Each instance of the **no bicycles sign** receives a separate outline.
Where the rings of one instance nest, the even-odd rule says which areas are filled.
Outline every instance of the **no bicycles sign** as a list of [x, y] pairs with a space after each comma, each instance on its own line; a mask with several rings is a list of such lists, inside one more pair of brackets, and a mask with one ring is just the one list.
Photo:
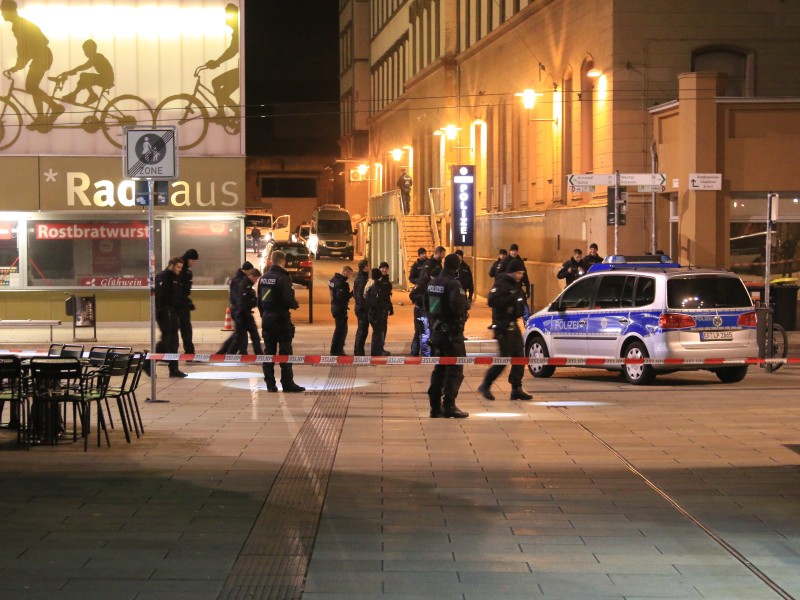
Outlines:
[[178, 177], [176, 127], [161, 127], [157, 128], [125, 128], [124, 173], [128, 179], [174, 180]]

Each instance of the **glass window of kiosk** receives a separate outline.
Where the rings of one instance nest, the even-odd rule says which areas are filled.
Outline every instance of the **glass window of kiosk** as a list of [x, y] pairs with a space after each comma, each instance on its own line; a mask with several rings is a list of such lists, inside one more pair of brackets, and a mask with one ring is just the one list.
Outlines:
[[[95, 221], [35, 220], [28, 222], [27, 278], [29, 287], [75, 286], [82, 287], [138, 287], [147, 286], [148, 270], [148, 225], [146, 220], [114, 221], [99, 220]], [[155, 221], [155, 246], [158, 250], [161, 246], [162, 222]], [[161, 253], [157, 251], [157, 265]]]
[[169, 223], [169, 247], [171, 256], [181, 256], [190, 248], [197, 249], [200, 258], [192, 268], [194, 287], [217, 285], [225, 285], [231, 274], [242, 264], [243, 220], [238, 218], [218, 220], [198, 219], [171, 219]]
[[19, 246], [18, 223], [16, 220], [0, 220], [0, 290], [5, 289], [15, 289], [21, 287], [19, 259], [20, 260]]

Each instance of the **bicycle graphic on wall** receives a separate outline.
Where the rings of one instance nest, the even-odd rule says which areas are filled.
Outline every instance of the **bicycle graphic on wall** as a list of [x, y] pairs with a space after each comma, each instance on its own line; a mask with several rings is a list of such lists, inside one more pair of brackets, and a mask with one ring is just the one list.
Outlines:
[[[202, 73], [219, 67], [239, 53], [239, 8], [233, 4], [226, 5], [226, 23], [231, 30], [230, 43], [218, 58], [209, 60], [194, 71], [195, 85], [192, 93], [174, 94], [161, 101], [154, 110], [146, 100], [132, 94], [125, 94], [112, 98], [109, 93], [114, 84], [114, 71], [110, 61], [98, 51], [97, 43], [91, 39], [85, 41], [82, 46], [86, 62], [47, 80], [55, 84], [51, 94], [41, 89], [40, 83], [54, 60], [46, 39], [38, 27], [20, 16], [14, 0], [0, 0], [0, 11], [4, 20], [13, 23], [12, 31], [18, 42], [17, 63], [2, 73], [9, 81], [8, 91], [0, 97], [0, 151], [10, 148], [17, 142], [24, 127], [33, 132], [44, 134], [60, 129], [80, 129], [91, 134], [101, 132], [109, 143], [118, 148], [122, 148], [124, 127], [176, 124], [178, 131], [179, 149], [188, 150], [200, 144], [208, 134], [209, 124], [220, 125], [228, 135], [238, 135], [241, 129], [241, 110], [231, 95], [239, 89], [239, 71], [238, 66], [214, 78], [210, 87], [202, 81]], [[81, 73], [72, 92], [63, 93], [67, 80]], [[24, 86], [18, 85], [13, 74], [27, 68]], [[31, 102], [23, 101], [29, 95]], [[210, 109], [217, 110], [212, 117]], [[32, 102], [34, 110], [27, 108]]]

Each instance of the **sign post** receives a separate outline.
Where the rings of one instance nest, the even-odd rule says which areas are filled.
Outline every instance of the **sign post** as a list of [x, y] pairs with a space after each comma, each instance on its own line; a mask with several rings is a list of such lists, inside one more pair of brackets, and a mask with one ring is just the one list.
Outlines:
[[474, 246], [474, 215], [475, 165], [454, 165], [451, 172], [452, 182], [452, 204], [453, 210], [452, 237], [455, 246], [470, 247]]
[[[125, 145], [123, 149], [124, 175], [129, 179], [147, 181], [148, 231], [148, 278], [150, 293], [149, 309], [150, 317], [150, 353], [155, 353], [155, 281], [154, 216], [154, 205], [156, 201], [155, 181], [172, 181], [178, 177], [176, 127], [142, 128], [125, 128]], [[151, 364], [151, 402], [158, 402], [155, 364]]]

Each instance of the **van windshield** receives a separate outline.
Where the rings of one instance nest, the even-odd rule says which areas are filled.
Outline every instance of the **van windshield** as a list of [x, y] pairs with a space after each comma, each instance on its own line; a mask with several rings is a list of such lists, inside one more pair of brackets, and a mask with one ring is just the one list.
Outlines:
[[702, 309], [751, 307], [752, 303], [749, 293], [740, 279], [736, 277], [708, 275], [710, 276], [697, 276], [686, 278], [672, 278], [667, 281], [667, 295], [668, 307], [674, 309]]
[[338, 220], [320, 219], [318, 227], [318, 231], [327, 234], [352, 234], [351, 224], [349, 219], [345, 220]]

